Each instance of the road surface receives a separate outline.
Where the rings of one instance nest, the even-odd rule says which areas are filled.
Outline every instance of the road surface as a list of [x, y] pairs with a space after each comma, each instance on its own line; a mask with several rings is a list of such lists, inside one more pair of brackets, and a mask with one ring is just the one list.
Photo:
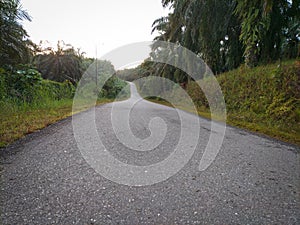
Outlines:
[[[103, 177], [85, 159], [76, 142], [72, 124], [72, 118], [65, 119], [38, 132], [29, 135], [1, 151], [1, 224], [8, 224], [300, 224], [300, 201], [299, 197], [300, 177], [299, 148], [235, 128], [227, 127], [223, 144], [215, 160], [205, 171], [199, 171], [199, 163], [210, 133], [210, 121], [190, 115], [187, 118], [200, 120], [200, 136], [194, 155], [179, 172], [166, 180], [147, 186], [131, 186], [120, 184]], [[171, 108], [140, 100], [131, 111], [129, 123], [133, 134], [141, 140], [149, 138], [151, 134], [148, 125], [152, 117], [161, 117], [165, 122], [168, 129], [164, 139], [154, 151], [138, 151], [130, 149], [117, 138], [116, 131], [126, 139], [126, 132], [112, 129], [111, 115], [113, 104], [107, 104], [95, 108], [95, 125], [105, 147], [115, 158], [127, 164], [140, 166], [158, 163], [169, 156], [178, 143], [180, 132], [180, 122], [177, 111]], [[138, 95], [133, 90], [131, 99], [118, 105], [118, 112], [126, 109]], [[75, 115], [74, 119], [84, 126], [86, 118], [92, 110]], [[194, 137], [192, 128], [187, 137]]]

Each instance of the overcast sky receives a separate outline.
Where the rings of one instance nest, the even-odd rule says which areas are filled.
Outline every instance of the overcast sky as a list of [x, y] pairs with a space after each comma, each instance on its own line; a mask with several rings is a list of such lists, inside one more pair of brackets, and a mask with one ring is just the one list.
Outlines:
[[71, 44], [76, 48], [80, 47], [90, 57], [95, 57], [96, 45], [98, 50], [98, 57], [118, 47], [135, 42], [144, 41], [152, 41], [154, 36], [151, 36], [151, 26], [154, 20], [169, 13], [161, 7], [161, 0], [67, 0], [21, 0], [22, 7], [32, 16], [32, 22], [24, 22], [24, 27], [27, 31], [33, 41], [38, 44], [42, 40], [47, 40], [55, 46], [58, 40], [64, 40], [66, 44]]

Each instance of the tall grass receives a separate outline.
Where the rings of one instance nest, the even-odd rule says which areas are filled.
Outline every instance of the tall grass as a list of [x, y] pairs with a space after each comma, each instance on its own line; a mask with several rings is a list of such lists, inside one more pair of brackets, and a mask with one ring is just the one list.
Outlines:
[[[1, 107], [0, 116], [1, 117], [0, 124], [0, 147], [3, 147], [26, 134], [42, 128], [50, 124], [71, 114], [72, 104], [72, 99], [74, 91], [74, 87], [67, 82], [63, 83], [54, 82], [52, 81], [40, 80], [37, 85], [33, 84], [30, 88], [28, 86], [26, 91], [19, 89], [16, 90], [14, 84], [6, 84], [4, 88], [2, 83], [2, 95], [0, 102], [0, 109]], [[23, 96], [26, 92], [28, 96]], [[3, 92], [4, 89], [7, 92]], [[31, 92], [27, 90], [31, 90]]]
[[[236, 70], [219, 75], [217, 78], [223, 92], [225, 99], [228, 117], [227, 123], [244, 128], [263, 133], [276, 138], [298, 144], [300, 144], [300, 61], [287, 61], [280, 65], [279, 63], [266, 65], [250, 69], [243, 66]], [[192, 82], [188, 85], [187, 90], [193, 99], [197, 106], [199, 111], [209, 111], [203, 92]]]

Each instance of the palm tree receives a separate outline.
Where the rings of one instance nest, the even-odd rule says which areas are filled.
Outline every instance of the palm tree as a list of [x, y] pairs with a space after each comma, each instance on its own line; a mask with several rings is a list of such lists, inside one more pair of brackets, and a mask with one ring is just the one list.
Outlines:
[[52, 80], [60, 82], [67, 80], [71, 81], [74, 84], [78, 82], [81, 77], [82, 73], [82, 66], [83, 54], [78, 50], [76, 51], [72, 45], [66, 44], [62, 41], [58, 41], [56, 50], [50, 47], [43, 47], [40, 51], [42, 52], [35, 56], [34, 62], [38, 69], [42, 73], [43, 78]]
[[[294, 33], [290, 38], [287, 34], [294, 29], [290, 21], [297, 21], [296, 23], [299, 27], [299, 1], [279, 0], [276, 1], [272, 0], [238, 0], [237, 2], [236, 13], [241, 20], [241, 33], [240, 37], [245, 47], [245, 51], [244, 53], [246, 64], [251, 67], [256, 65], [261, 57], [260, 61], [268, 61], [278, 59], [281, 55], [283, 43], [284, 43], [289, 39], [294, 39], [296, 44], [296, 49], [299, 42], [299, 37], [298, 39]], [[292, 13], [288, 12], [295, 11]]]
[[[166, 17], [163, 17], [153, 22], [153, 31], [158, 31], [159, 35], [155, 40], [159, 40], [168, 41], [182, 45], [192, 51], [196, 54], [200, 55], [213, 70], [215, 72], [220, 72], [227, 68], [233, 69], [240, 64], [242, 55], [242, 49], [239, 37], [240, 30], [237, 17], [233, 13], [236, 4], [236, 0], [221, 0], [217, 1], [213, 0], [202, 1], [196, 0], [163, 0], [162, 3], [164, 7], [169, 7], [172, 9], [170, 14]], [[223, 38], [228, 37], [227, 40], [226, 45], [221, 46], [220, 41], [225, 39]], [[176, 73], [176, 77], [184, 77], [178, 70]], [[153, 49], [154, 51], [157, 47], [154, 42]], [[219, 52], [221, 48], [225, 49], [223, 53]], [[223, 59], [225, 58], [224, 53], [226, 56], [227, 60]]]
[[25, 31], [20, 23], [21, 20], [27, 20], [31, 21], [31, 19], [27, 12], [23, 10], [19, 0], [1, 0], [0, 3], [0, 59], [1, 57], [0, 66], [8, 64], [13, 65], [27, 60], [31, 50], [27, 47], [30, 43], [27, 32]]

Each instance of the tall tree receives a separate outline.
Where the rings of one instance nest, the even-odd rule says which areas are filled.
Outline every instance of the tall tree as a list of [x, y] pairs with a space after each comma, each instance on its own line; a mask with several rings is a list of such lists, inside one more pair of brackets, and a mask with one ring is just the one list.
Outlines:
[[[233, 13], [237, 2], [233, 0], [221, 0], [217, 1], [213, 0], [202, 1], [192, 0], [164, 0], [162, 2], [164, 7], [171, 7], [171, 13], [166, 17], [156, 20], [153, 25], [153, 30], [157, 30], [160, 35], [154, 40], [161, 40], [168, 41], [182, 45], [192, 51], [196, 54], [200, 55], [213, 70], [214, 72], [218, 73], [228, 69], [232, 69], [238, 66], [241, 62], [242, 50], [242, 46], [239, 39], [240, 27], [238, 23], [238, 18]], [[176, 71], [176, 77], [183, 77], [180, 71]]]
[[241, 20], [241, 33], [240, 37], [245, 47], [244, 55], [246, 64], [251, 67], [256, 65], [260, 61], [269, 61], [277, 59], [281, 57], [281, 53], [285, 51], [285, 46], [282, 44], [289, 42], [294, 44], [294, 49], [296, 49], [299, 42], [299, 28], [298, 31], [298, 37], [295, 28], [300, 25], [299, 20], [300, 9], [299, 8], [299, 0], [275, 0], [237, 0], [238, 4], [237, 3], [236, 13]]
[[[259, 63], [267, 63], [278, 59], [282, 57], [295, 57], [299, 56], [300, 26], [300, 0], [202, 0], [162, 0], [163, 7], [169, 7], [171, 11], [168, 16], [160, 18], [153, 23], [153, 31], [158, 31], [158, 35], [154, 40], [168, 41], [182, 45], [201, 57], [210, 67], [216, 73], [218, 73], [233, 69], [237, 67], [244, 62], [251, 67], [255, 66]], [[176, 80], [185, 80], [183, 75], [179, 70], [175, 71], [169, 68], [165, 65], [158, 64], [154, 64], [157, 68], [158, 74], [165, 76], [170, 76], [169, 73], [173, 73], [172, 77]], [[153, 55], [158, 54], [159, 46], [155, 42], [152, 47]]]
[[28, 60], [30, 53], [30, 49], [27, 47], [32, 43], [28, 39], [28, 35], [20, 23], [21, 20], [27, 20], [31, 21], [29, 14], [24, 10], [23, 10], [19, 0], [1, 0], [0, 3], [0, 62], [0, 66], [8, 64], [12, 65], [24, 62]]
[[57, 49], [51, 48], [53, 47], [42, 46], [43, 43], [40, 44], [40, 53], [37, 54], [34, 59], [34, 63], [42, 74], [43, 78], [61, 82], [62, 81], [69, 80], [74, 84], [78, 82], [81, 77], [83, 72], [82, 67], [83, 54], [81, 54], [80, 50], [75, 50], [73, 46], [66, 44], [62, 41], [58, 41], [57, 45]]

